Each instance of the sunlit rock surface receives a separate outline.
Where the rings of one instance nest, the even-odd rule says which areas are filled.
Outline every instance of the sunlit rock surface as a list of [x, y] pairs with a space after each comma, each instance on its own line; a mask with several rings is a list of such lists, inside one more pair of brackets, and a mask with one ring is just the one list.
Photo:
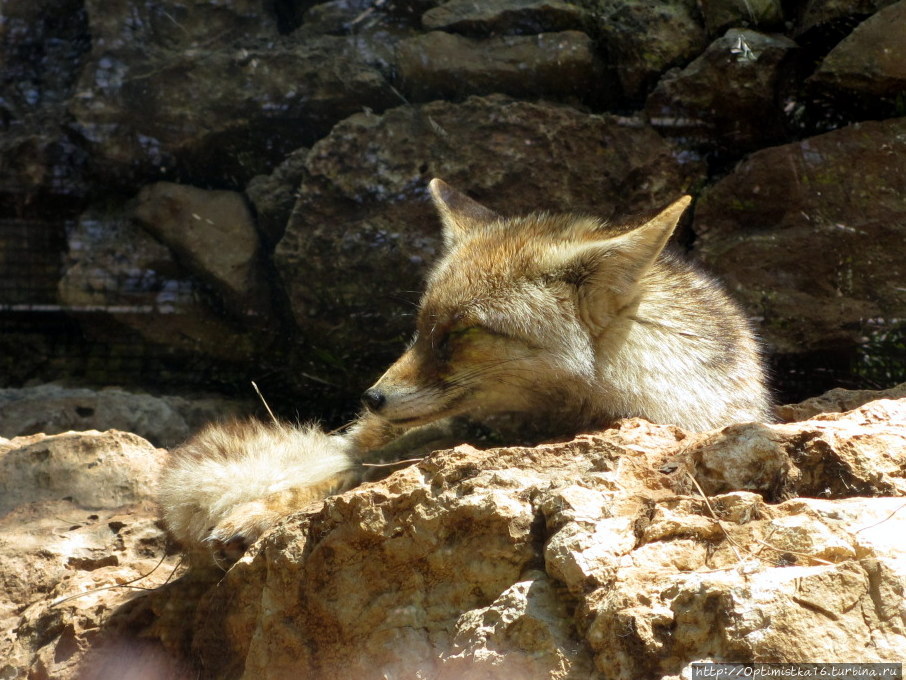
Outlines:
[[839, 391], [823, 397], [829, 406], [862, 405], [790, 424], [745, 423], [702, 434], [628, 418], [610, 429], [540, 446], [479, 449], [466, 445], [439, 451], [377, 482], [367, 483], [288, 518], [259, 540], [231, 570], [182, 572], [163, 588], [177, 561], [164, 555], [164, 534], [149, 499], [165, 453], [132, 434], [87, 432], [0, 440], [0, 556], [0, 578], [6, 585], [0, 608], [5, 635], [0, 666], [8, 677], [108, 678], [141, 671], [149, 677], [208, 678], [362, 677], [516, 678], [676, 678], [695, 660], [793, 662], [831, 656], [836, 662], [897, 662], [906, 650], [906, 553], [904, 549], [906, 398]]
[[0, 433], [9, 438], [40, 433], [50, 434], [99, 429], [114, 429], [134, 433], [158, 446], [173, 447], [180, 444], [205, 423], [247, 413], [248, 405], [218, 397], [188, 397], [168, 395], [163, 396], [132, 392], [118, 388], [94, 389], [66, 387], [56, 384], [44, 384], [20, 388], [0, 389]]
[[[177, 556], [165, 557], [165, 537], [158, 520], [153, 487], [167, 453], [133, 434], [112, 431], [101, 433], [97, 431], [0, 439], [0, 581], [3, 585], [0, 601], [0, 668], [6, 678], [44, 677], [65, 680], [84, 677], [81, 665], [89, 648], [111, 629], [114, 613], [139, 594], [166, 581], [178, 564]], [[137, 639], [132, 645], [135, 650], [142, 645]]]
[[[434, 454], [413, 467], [326, 501], [322, 510], [292, 517], [260, 541], [203, 600], [194, 646], [209, 677], [281, 678], [291, 671], [323, 677], [488, 677], [511, 670], [524, 678], [615, 677], [676, 678], [689, 663], [702, 660], [795, 662], [829, 655], [842, 662], [898, 660], [906, 648], [902, 594], [906, 581], [905, 556], [899, 536], [905, 527], [902, 447], [906, 439], [906, 402], [876, 401], [851, 412], [788, 425], [743, 424], [712, 433], [694, 434], [634, 419], [567, 443], [483, 451], [465, 446]], [[859, 480], [844, 471], [844, 458]]]

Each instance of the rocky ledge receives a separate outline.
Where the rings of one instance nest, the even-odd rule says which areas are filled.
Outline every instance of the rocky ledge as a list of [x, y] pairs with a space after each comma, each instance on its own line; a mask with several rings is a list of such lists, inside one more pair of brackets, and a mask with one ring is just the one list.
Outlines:
[[[2, 535], [4, 598], [0, 610], [6, 632], [2, 677], [40, 678], [113, 677], [125, 667], [164, 677], [263, 678], [492, 678], [676, 678], [694, 661], [898, 661], [906, 656], [906, 546], [906, 401], [902, 387], [888, 393], [835, 394], [782, 412], [784, 417], [808, 416], [808, 420], [775, 424], [742, 424], [707, 433], [692, 433], [631, 418], [610, 429], [532, 448], [453, 448], [289, 517], [226, 573], [190, 573], [160, 588], [175, 567], [150, 502], [153, 473], [167, 455], [131, 434], [90, 432], [0, 440], [4, 511]], [[163, 558], [165, 564], [139, 584], [156, 590], [110, 589], [64, 600], [85, 590], [128, 582]], [[813, 414], [821, 406], [844, 405], [849, 411]]]

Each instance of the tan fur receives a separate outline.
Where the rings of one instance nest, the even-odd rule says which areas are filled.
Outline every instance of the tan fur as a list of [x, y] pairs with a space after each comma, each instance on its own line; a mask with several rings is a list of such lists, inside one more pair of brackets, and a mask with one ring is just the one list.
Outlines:
[[561, 424], [566, 431], [604, 425], [619, 417], [636, 416], [702, 431], [739, 421], [769, 419], [769, 405], [758, 348], [745, 319], [716, 282], [663, 250], [690, 198], [681, 199], [650, 220], [634, 227], [614, 228], [588, 217], [539, 213], [519, 218], [501, 218], [435, 179], [431, 189], [444, 222], [446, 251], [430, 275], [417, 320], [417, 336], [411, 346], [366, 394], [366, 401], [380, 418], [405, 427], [460, 413], [478, 415], [517, 410]]
[[280, 518], [313, 502], [358, 483], [357, 464], [349, 454], [347, 442], [342, 438], [328, 436], [315, 426], [299, 427], [248, 420], [209, 425], [173, 453], [159, 483], [158, 498], [168, 530], [196, 561], [209, 561], [212, 551], [228, 562], [234, 560], [243, 549]]
[[279, 517], [352, 483], [352, 457], [379, 448], [413, 427], [458, 414], [480, 417], [507, 412], [520, 412], [549, 432], [570, 433], [606, 425], [619, 417], [636, 416], [693, 430], [707, 430], [736, 422], [771, 419], [759, 349], [744, 317], [715, 281], [663, 250], [690, 199], [685, 196], [643, 224], [614, 227], [585, 216], [536, 214], [515, 218], [503, 218], [436, 179], [429, 186], [443, 223], [445, 252], [430, 274], [417, 318], [417, 334], [410, 347], [363, 396], [368, 409], [346, 434], [329, 437], [317, 430], [255, 425], [208, 429], [178, 451], [162, 482], [161, 499], [170, 531], [187, 546], [244, 547]]

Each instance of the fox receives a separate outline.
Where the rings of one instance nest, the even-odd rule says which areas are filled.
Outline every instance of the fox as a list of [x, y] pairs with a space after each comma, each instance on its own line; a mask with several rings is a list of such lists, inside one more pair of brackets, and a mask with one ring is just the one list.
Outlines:
[[667, 245], [692, 197], [683, 195], [649, 219], [613, 225], [592, 216], [541, 212], [506, 218], [435, 177], [427, 186], [442, 226], [442, 253], [428, 274], [416, 316], [415, 335], [405, 351], [362, 396], [363, 411], [342, 433], [325, 434], [316, 426], [264, 425], [253, 421], [209, 426], [175, 452], [161, 479], [160, 502], [169, 532], [191, 553], [233, 562], [264, 532], [288, 514], [360, 483], [365, 458], [408, 433], [440, 420], [461, 416], [478, 420], [512, 412], [552, 433], [571, 435], [608, 426], [620, 418], [637, 417], [694, 431], [706, 431], [739, 422], [772, 420], [766, 372], [759, 343], [744, 314], [718, 281], [681, 257]]

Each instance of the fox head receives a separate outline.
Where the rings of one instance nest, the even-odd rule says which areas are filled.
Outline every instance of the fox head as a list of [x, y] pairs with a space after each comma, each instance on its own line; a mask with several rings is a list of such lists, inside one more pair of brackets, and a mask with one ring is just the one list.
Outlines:
[[645, 279], [691, 199], [684, 196], [649, 221], [634, 228], [614, 229], [591, 217], [538, 213], [512, 218], [502, 217], [435, 178], [428, 187], [443, 224], [443, 254], [429, 275], [417, 317], [416, 334], [407, 350], [363, 396], [367, 409], [396, 425], [413, 426], [456, 414], [532, 411], [546, 404], [555, 406], [558, 396], [581, 386], [582, 393], [596, 383], [597, 353], [620, 339], [621, 319], [631, 316]]

